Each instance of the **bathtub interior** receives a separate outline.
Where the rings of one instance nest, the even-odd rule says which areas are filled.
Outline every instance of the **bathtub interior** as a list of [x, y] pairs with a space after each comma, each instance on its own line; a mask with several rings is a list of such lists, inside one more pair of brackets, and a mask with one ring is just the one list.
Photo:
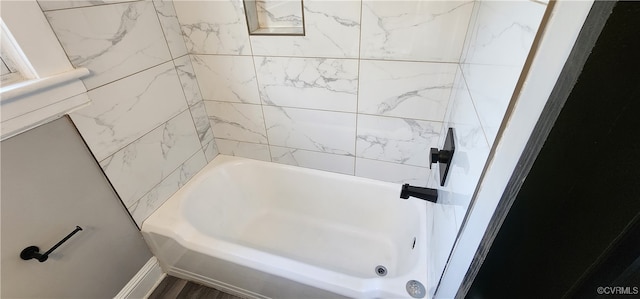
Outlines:
[[[284, 165], [219, 155], [143, 223], [142, 232], [165, 272], [217, 287], [225, 286], [224, 277], [235, 274], [236, 269], [224, 274], [210, 271], [215, 264], [224, 261], [250, 268], [301, 284], [355, 298], [369, 298], [406, 296], [405, 285], [408, 280], [415, 279], [427, 282], [427, 214], [429, 210], [424, 201], [399, 199], [400, 185]], [[375, 267], [379, 265], [385, 266], [388, 272], [383, 278], [375, 274]], [[211, 280], [212, 275], [218, 275], [220, 280]], [[270, 279], [271, 283], [280, 283], [278, 279]], [[263, 289], [252, 289], [259, 294]], [[236, 282], [226, 284], [238, 286]], [[243, 277], [254, 274], [247, 272]]]
[[384, 266], [389, 277], [405, 274], [416, 265], [418, 257], [415, 246], [419, 231], [408, 229], [419, 227], [419, 206], [415, 202], [398, 199], [399, 187], [394, 184], [383, 184], [349, 176], [337, 176], [333, 174], [298, 168], [246, 160], [220, 165], [189, 192], [182, 206], [186, 218], [202, 233], [220, 239], [343, 273], [362, 278], [373, 278], [378, 276], [375, 270], [378, 265]]

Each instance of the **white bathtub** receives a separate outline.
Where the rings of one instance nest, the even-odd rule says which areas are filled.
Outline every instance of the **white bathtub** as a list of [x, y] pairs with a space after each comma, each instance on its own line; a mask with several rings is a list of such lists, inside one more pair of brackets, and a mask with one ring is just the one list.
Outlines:
[[[350, 176], [241, 158], [219, 155], [155, 212], [143, 223], [142, 234], [167, 274], [199, 282], [241, 296], [255, 298], [407, 298], [406, 283], [411, 279], [427, 284], [427, 209], [424, 201], [412, 198], [405, 200], [399, 198], [401, 185]], [[379, 264], [387, 268], [386, 276], [377, 276], [375, 269]]]

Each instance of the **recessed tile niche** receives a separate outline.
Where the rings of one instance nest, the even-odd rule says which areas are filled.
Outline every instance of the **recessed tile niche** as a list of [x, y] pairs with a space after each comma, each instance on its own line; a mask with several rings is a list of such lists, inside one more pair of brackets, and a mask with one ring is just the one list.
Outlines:
[[280, 35], [305, 36], [303, 3], [302, 0], [243, 0], [246, 18], [250, 35]]

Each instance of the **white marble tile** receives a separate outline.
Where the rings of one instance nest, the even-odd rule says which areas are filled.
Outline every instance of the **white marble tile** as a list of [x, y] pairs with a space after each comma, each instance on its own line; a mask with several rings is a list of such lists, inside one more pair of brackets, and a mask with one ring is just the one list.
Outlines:
[[271, 161], [271, 159], [268, 146], [263, 144], [250, 143], [231, 140], [221, 139], [216, 139], [216, 143], [218, 147], [220, 154], [235, 156], [265, 161]]
[[202, 97], [199, 86], [194, 69], [193, 69], [190, 57], [188, 56], [183, 56], [174, 60], [174, 61], [179, 77], [188, 105], [191, 106], [201, 101], [202, 101]]
[[[452, 247], [455, 241], [455, 237], [461, 226], [479, 180], [490, 150], [485, 138], [472, 101], [462, 76], [458, 73], [452, 96], [452, 103], [443, 132], [449, 127], [455, 128], [455, 134], [456, 150], [454, 154], [448, 176], [444, 186], [440, 186], [440, 176], [438, 166], [434, 165], [430, 182], [430, 187], [439, 189], [438, 204], [433, 206], [434, 210], [434, 229], [431, 233], [433, 247], [429, 254], [431, 276], [439, 277], [444, 269]], [[445, 142], [443, 137], [440, 143]]]
[[[462, 74], [461, 68], [459, 68], [456, 77], [452, 91], [450, 107], [445, 120], [446, 126], [456, 128], [456, 138], [461, 141], [460, 145], [467, 148], [477, 147], [475, 146], [490, 147], [485, 135], [474, 104], [473, 103], [469, 90]], [[447, 128], [443, 127], [441, 137], [439, 143], [444, 145], [445, 135]]]
[[205, 101], [205, 106], [210, 119], [213, 132], [215, 137], [240, 141], [267, 144], [267, 137], [261, 105], [230, 103]]
[[464, 56], [462, 60], [466, 63], [482, 64], [505, 65], [522, 67], [525, 61], [537, 32], [546, 8], [545, 3], [530, 1], [481, 1], [476, 3], [477, 9], [477, 14], [467, 34], [467, 43]]
[[474, 1], [472, 10], [469, 23], [466, 30], [465, 39], [459, 61], [459, 63], [464, 63], [470, 47], [472, 36], [476, 26], [476, 21], [478, 20], [478, 16], [480, 8], [481, 0], [479, 1]]
[[438, 122], [423, 121], [417, 120], [375, 116], [365, 115], [360, 114], [358, 117], [357, 140], [356, 151], [358, 157], [417, 166], [424, 167], [429, 167], [429, 152], [431, 147], [437, 147], [442, 124]]
[[196, 152], [202, 149], [189, 113], [185, 111], [114, 154], [100, 163], [104, 171], [125, 205], [130, 206], [170, 174]]
[[175, 170], [168, 176], [141, 198], [128, 208], [137, 224], [141, 226], [143, 221], [184, 185], [207, 164], [204, 153], [200, 150]]
[[71, 117], [96, 157], [100, 161], [153, 129], [179, 113], [188, 109], [180, 85], [177, 74], [172, 63], [169, 62], [90, 91], [88, 94], [92, 101], [91, 105], [71, 113]]
[[201, 101], [196, 104], [190, 107], [190, 110], [197, 133], [202, 146], [204, 146], [209, 143], [214, 139], [213, 133], [207, 113], [204, 102]]
[[485, 137], [473, 103], [460, 69], [456, 74], [456, 78], [452, 92], [450, 105], [445, 120], [439, 144], [444, 144], [444, 133], [450, 127], [455, 129], [454, 137], [456, 148], [449, 173], [444, 186], [440, 186], [440, 179], [439, 166], [434, 164], [429, 187], [439, 189], [438, 204], [432, 206], [434, 213], [433, 219], [435, 228], [430, 232], [432, 246], [428, 256], [430, 280], [429, 284], [435, 287], [443, 271], [455, 241], [455, 237], [460, 229], [487, 159], [490, 148]]
[[91, 6], [110, 4], [122, 2], [126, 2], [137, 1], [135, 0], [38, 0], [39, 5], [43, 11], [55, 10]]
[[346, 155], [338, 155], [318, 152], [298, 149], [287, 148], [283, 147], [271, 146], [270, 148], [272, 161], [278, 163], [303, 167], [350, 175], [354, 175], [354, 169], [355, 157]]
[[153, 0], [154, 5], [167, 42], [169, 47], [170, 52], [173, 58], [180, 57], [187, 54], [187, 50], [179, 22], [178, 21], [172, 0]]
[[430, 61], [458, 62], [464, 42], [466, 29], [471, 15], [473, 1], [430, 1], [426, 0], [410, 1], [386, 1], [364, 0], [362, 7], [362, 25], [361, 48], [360, 52], [362, 58], [397, 60]]
[[192, 55], [193, 66], [202, 94], [203, 100], [244, 103], [260, 104], [260, 98], [257, 85], [255, 71], [252, 57], [248, 56], [228, 56], [206, 55]]
[[360, 24], [360, 1], [333, 1], [309, 0], [304, 2], [305, 36], [250, 36], [254, 55], [267, 56], [291, 56], [314, 57], [347, 58], [357, 58], [359, 49]]
[[311, 110], [292, 108], [284, 108], [272, 106], [265, 106], [263, 107], [270, 145], [289, 147], [342, 155], [355, 155], [355, 143], [356, 115], [351, 113], [333, 112], [329, 111]]
[[428, 269], [428, 280], [427, 284], [432, 287], [429, 291], [432, 297], [444, 270], [458, 234], [457, 223], [461, 222], [461, 219], [457, 219], [457, 215], [460, 207], [442, 204], [430, 204], [431, 209], [433, 209], [433, 214], [432, 218], [433, 224], [428, 234], [430, 239], [427, 260], [430, 266]]
[[356, 158], [356, 162], [355, 175], [361, 177], [369, 178], [384, 181], [401, 184], [406, 183], [417, 186], [427, 186], [430, 176], [430, 169], [428, 168], [387, 162], [360, 158]]
[[456, 77], [456, 82], [452, 99], [452, 104], [445, 125], [442, 130], [440, 145], [444, 144], [444, 134], [449, 127], [454, 128], [454, 139], [456, 148], [444, 187], [440, 185], [440, 176], [438, 166], [434, 165], [433, 177], [431, 187], [441, 189], [439, 203], [459, 206], [466, 210], [469, 205], [490, 151], [490, 147], [485, 137], [473, 103], [460, 72]]
[[358, 113], [381, 115], [436, 121], [442, 121], [444, 117], [448, 103], [450, 93], [457, 68], [457, 64], [442, 63], [385, 61], [363, 60], [360, 64], [360, 90], [358, 106]]
[[203, 150], [207, 160], [207, 162], [210, 162], [219, 154], [215, 140], [210, 142], [203, 147]]
[[90, 75], [82, 79], [88, 90], [170, 60], [171, 57], [152, 2], [142, 2], [131, 2], [46, 12], [47, 17], [71, 62], [76, 67], [85, 67], [92, 71]]
[[251, 51], [243, 5], [241, 0], [227, 0], [225, 1], [175, 1], [174, 6], [184, 35], [184, 39], [189, 53], [194, 54], [219, 54], [242, 55], [251, 55]]
[[302, 1], [278, 0], [257, 0], [255, 2], [257, 10], [258, 20], [259, 27], [263, 28], [284, 27], [302, 27], [302, 7], [301, 5]]
[[521, 67], [469, 64], [461, 65], [463, 74], [467, 84], [472, 99], [474, 103], [481, 123], [489, 144], [493, 144], [504, 117], [518, 80], [521, 73]]
[[358, 81], [358, 60], [342, 59], [303, 58], [265, 57], [254, 57], [260, 94], [263, 103], [269, 105], [351, 112], [355, 112], [357, 103]]

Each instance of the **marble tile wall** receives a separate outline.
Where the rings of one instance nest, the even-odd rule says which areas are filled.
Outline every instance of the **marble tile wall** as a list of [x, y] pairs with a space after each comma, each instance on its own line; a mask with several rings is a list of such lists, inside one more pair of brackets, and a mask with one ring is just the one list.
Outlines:
[[466, 82], [477, 110], [479, 118], [489, 144], [493, 143], [495, 139], [504, 114], [510, 101], [537, 32], [547, 5], [542, 1], [480, 1], [475, 5], [473, 25], [469, 28], [461, 62], [463, 78]]
[[72, 119], [123, 202], [139, 225], [159, 206], [218, 154], [213, 132], [188, 51], [172, 1], [38, 1], [73, 66], [89, 68], [91, 74], [83, 79], [93, 104], [70, 114]]
[[[456, 127], [457, 155], [454, 159], [450, 177], [446, 185], [440, 188], [444, 191], [441, 203], [450, 205], [461, 206], [462, 213], [456, 213], [456, 227], [460, 227], [492, 145], [496, 139], [497, 133], [515, 89], [546, 9], [546, 4], [541, 1], [479, 1], [474, 4], [471, 21], [459, 65], [455, 75], [454, 87], [444, 121], [445, 127]], [[441, 133], [440, 144], [444, 143]]]
[[[439, 144], [444, 144], [444, 130], [449, 127], [455, 127], [456, 150], [445, 186], [439, 186], [436, 170], [432, 174], [431, 186], [440, 189], [438, 205], [434, 205], [433, 229], [430, 244], [434, 244], [429, 254], [430, 277], [439, 278], [444, 270], [457, 233], [462, 225], [491, 148], [494, 142], [542, 19], [546, 6], [544, 2], [519, 0], [521, 1], [479, 1], [474, 3], [472, 17], [463, 49], [460, 64], [455, 72], [454, 86], [444, 120], [444, 125]], [[436, 285], [439, 281], [433, 280], [429, 285]]]
[[337, 1], [304, 0], [305, 36], [249, 36], [241, 0], [219, 1], [175, 1], [174, 4], [220, 153], [312, 168], [400, 183], [405, 182], [425, 186], [430, 178], [428, 151], [438, 143], [473, 7], [473, 1], [357, 1], [353, 0]]
[[391, 1], [363, 0], [362, 11], [361, 52], [361, 58], [374, 59], [449, 62], [457, 63], [459, 60], [474, 1]]

